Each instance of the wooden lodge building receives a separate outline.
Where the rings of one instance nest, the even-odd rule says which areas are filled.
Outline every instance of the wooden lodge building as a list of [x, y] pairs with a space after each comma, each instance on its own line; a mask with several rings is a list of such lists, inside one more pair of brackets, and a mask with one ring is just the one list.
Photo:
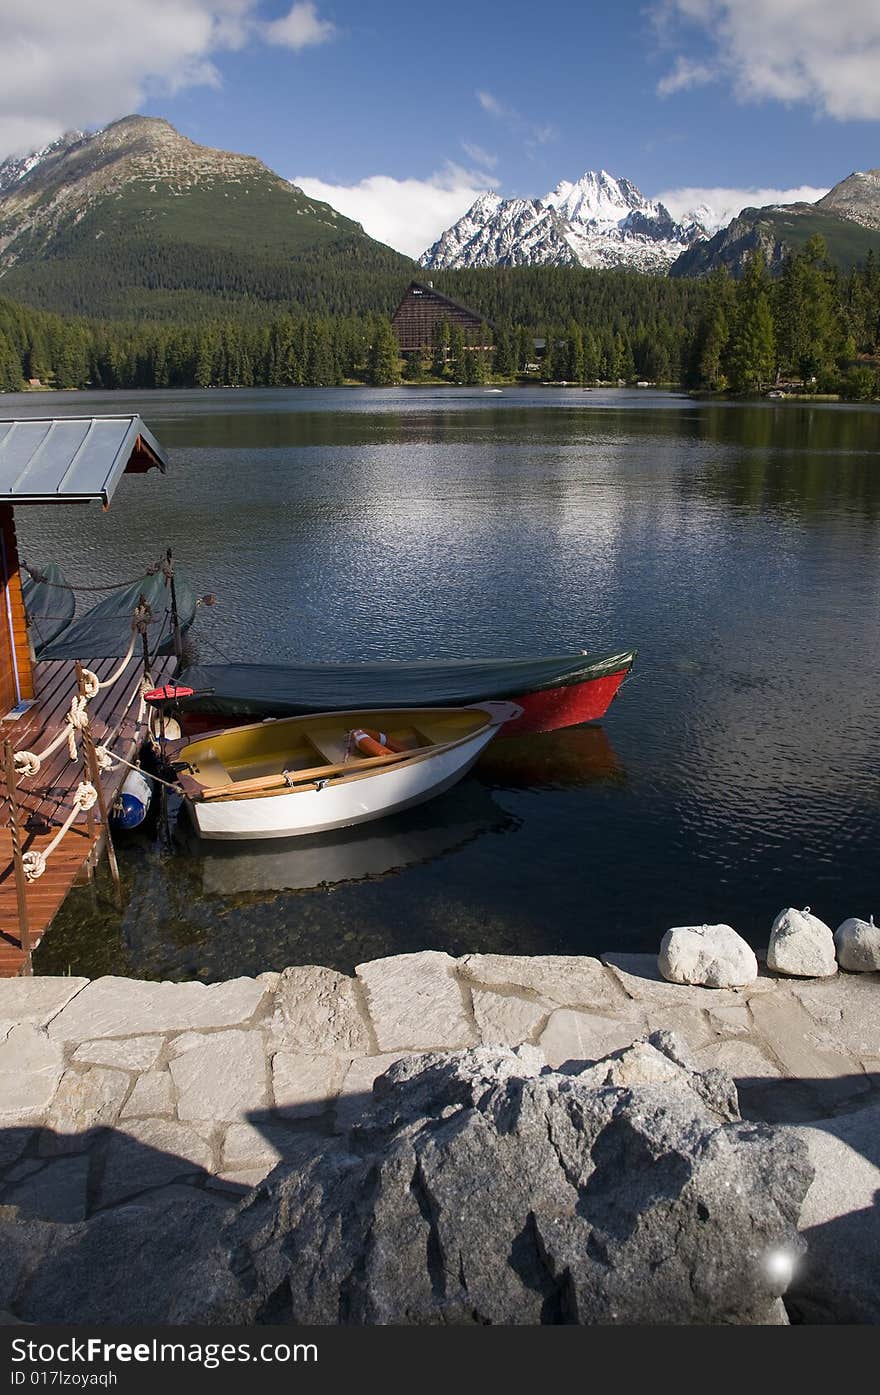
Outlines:
[[481, 343], [483, 326], [489, 323], [485, 317], [435, 290], [432, 282], [424, 283], [412, 281], [407, 289], [392, 319], [392, 325], [402, 354], [406, 355], [432, 348], [436, 329], [445, 320], [452, 324], [460, 325], [465, 335], [467, 347], [474, 349], [487, 349], [492, 345]]

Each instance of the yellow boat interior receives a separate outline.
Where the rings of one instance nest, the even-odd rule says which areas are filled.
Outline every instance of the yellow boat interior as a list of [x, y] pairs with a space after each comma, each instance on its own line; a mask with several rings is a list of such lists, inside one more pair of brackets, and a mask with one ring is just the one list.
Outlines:
[[[490, 712], [476, 707], [337, 712], [266, 721], [207, 734], [194, 742], [182, 743], [173, 751], [173, 764], [185, 789], [195, 784], [202, 799], [266, 785], [297, 786], [333, 775], [353, 775], [428, 753], [433, 749], [461, 741], [484, 729], [491, 720]], [[371, 734], [370, 741], [359, 745], [354, 734], [360, 732]], [[369, 750], [374, 737], [381, 737], [379, 754]]]

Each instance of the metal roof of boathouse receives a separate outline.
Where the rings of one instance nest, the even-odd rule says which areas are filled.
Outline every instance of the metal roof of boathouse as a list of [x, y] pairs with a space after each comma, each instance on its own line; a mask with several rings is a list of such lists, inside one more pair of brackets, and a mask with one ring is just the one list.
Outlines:
[[0, 503], [35, 504], [100, 500], [106, 510], [123, 472], [141, 473], [155, 466], [164, 473], [168, 463], [165, 453], [138, 415], [31, 419], [0, 419]]

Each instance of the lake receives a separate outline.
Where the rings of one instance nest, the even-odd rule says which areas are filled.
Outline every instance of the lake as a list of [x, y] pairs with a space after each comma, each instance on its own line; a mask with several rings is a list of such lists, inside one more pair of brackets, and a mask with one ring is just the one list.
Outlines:
[[215, 979], [312, 962], [350, 971], [362, 959], [414, 950], [595, 954], [609, 949], [655, 952], [670, 925], [726, 921], [760, 947], [779, 908], [808, 905], [830, 924], [880, 911], [877, 847], [880, 777], [877, 711], [880, 688], [880, 409], [829, 404], [717, 403], [646, 390], [417, 389], [6, 395], [0, 416], [140, 412], [171, 456], [170, 474], [123, 478], [108, 515], [93, 507], [17, 510], [21, 551], [30, 563], [56, 561], [75, 584], [128, 579], [168, 547], [199, 593], [216, 592], [218, 605], [200, 610], [191, 636], [200, 659], [328, 660], [543, 654], [637, 647], [637, 663], [602, 724], [494, 744], [465, 782], [420, 810], [343, 834], [273, 845], [199, 846], [172, 804], [153, 832], [119, 844], [127, 906], [121, 915], [108, 900], [106, 878], [73, 894], [35, 957], [36, 971]]

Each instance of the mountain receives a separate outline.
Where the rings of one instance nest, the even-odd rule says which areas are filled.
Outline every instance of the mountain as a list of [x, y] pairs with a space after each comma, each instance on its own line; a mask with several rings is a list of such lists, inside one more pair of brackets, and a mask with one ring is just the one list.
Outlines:
[[758, 249], [762, 252], [771, 272], [779, 272], [788, 254], [798, 251], [813, 235], [820, 234], [825, 242], [829, 260], [845, 270], [863, 262], [871, 249], [880, 255], [880, 170], [875, 169], [864, 173], [852, 173], [814, 204], [800, 203], [743, 209], [731, 222], [712, 237], [684, 251], [669, 270], [672, 276], [700, 276], [723, 265], [735, 275], [740, 275], [750, 255]]
[[665, 271], [683, 251], [706, 236], [706, 229], [694, 219], [678, 224], [662, 203], [646, 199], [631, 181], [616, 178], [605, 171], [587, 172], [574, 184], [564, 181], [542, 199], [504, 199], [490, 192], [480, 196], [463, 217], [421, 256], [421, 264], [432, 269], [501, 266], [567, 265], [594, 268], [625, 267], [642, 271]]
[[837, 215], [866, 228], [880, 230], [880, 169], [875, 168], [864, 172], [854, 172], [836, 185], [822, 198], [818, 201], [815, 207]]
[[267, 305], [282, 309], [293, 302], [319, 314], [392, 308], [402, 280], [411, 277], [413, 262], [367, 236], [360, 225], [300, 191], [255, 158], [196, 145], [162, 119], [129, 116], [94, 134], [71, 132], [42, 150], [0, 165], [0, 292], [44, 309], [99, 317], [204, 318], [220, 314], [254, 316]]

